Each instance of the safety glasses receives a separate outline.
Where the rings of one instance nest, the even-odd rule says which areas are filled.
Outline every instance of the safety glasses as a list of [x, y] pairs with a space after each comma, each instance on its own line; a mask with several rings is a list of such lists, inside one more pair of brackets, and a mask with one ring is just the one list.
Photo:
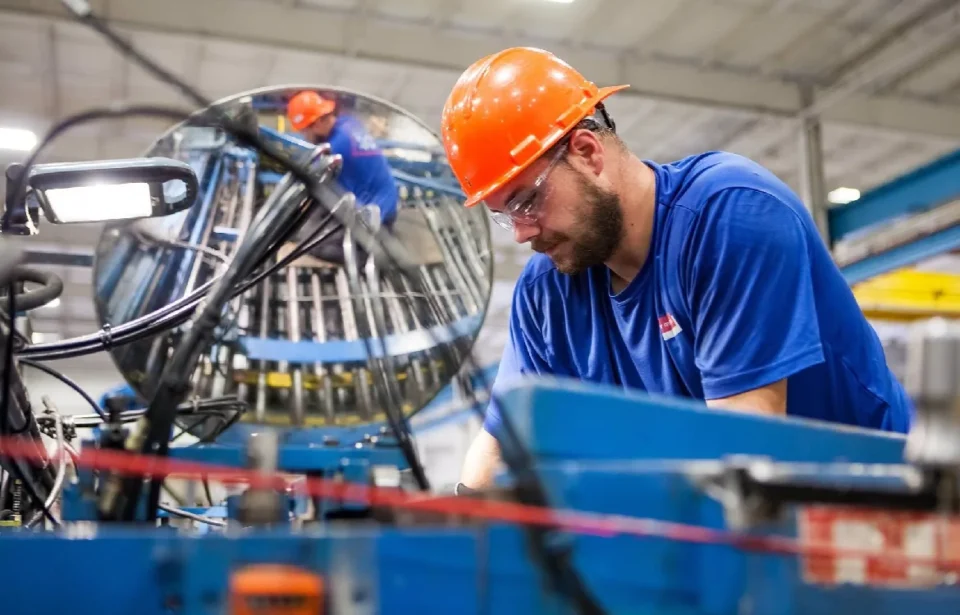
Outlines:
[[537, 177], [532, 185], [517, 192], [506, 204], [503, 210], [495, 212], [491, 211], [491, 217], [496, 223], [506, 230], [513, 231], [516, 224], [527, 225], [536, 224], [541, 214], [543, 199], [545, 190], [543, 186], [550, 174], [566, 153], [566, 141], [560, 144], [548, 167]]

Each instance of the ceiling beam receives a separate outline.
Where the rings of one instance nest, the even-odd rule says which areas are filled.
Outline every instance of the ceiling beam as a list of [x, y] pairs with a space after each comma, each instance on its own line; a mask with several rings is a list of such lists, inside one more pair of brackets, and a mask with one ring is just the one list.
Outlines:
[[622, 5], [635, 0], [596, 0], [593, 7], [585, 14], [579, 18], [577, 28], [565, 37], [563, 44], [575, 47], [583, 45], [591, 34], [603, 29], [605, 23], [608, 23], [612, 15], [617, 15]]
[[450, 26], [452, 18], [463, 8], [466, 0], [436, 0], [431, 11], [432, 15], [429, 26], [433, 34], [437, 34], [442, 30]]
[[342, 32], [343, 39], [342, 48], [343, 55], [349, 58], [356, 57], [361, 47], [361, 44], [366, 42], [367, 26], [370, 17], [375, 11], [377, 7], [377, 0], [359, 0], [356, 11], [349, 18], [345, 27]]
[[898, 37], [885, 37], [883, 47], [873, 47], [871, 54], [863, 56], [857, 64], [836, 78], [834, 85], [817, 93], [816, 99], [812, 105], [803, 109], [801, 116], [806, 117], [820, 115], [839, 102], [847, 100], [854, 94], [867, 95], [890, 81], [908, 73], [921, 66], [947, 46], [954, 44], [960, 35], [960, 5], [954, 1], [946, 9], [927, 16], [926, 20], [900, 33]]
[[902, 2], [895, 7], [884, 17], [893, 24], [878, 36], [871, 33], [862, 34], [850, 41], [848, 48], [856, 50], [834, 68], [828, 79], [830, 83], [838, 82], [857, 68], [873, 60], [891, 45], [919, 28], [946, 10], [954, 7], [956, 0], [936, 0], [925, 5], [921, 2]]
[[[280, 6], [253, 0], [166, 0], [157, 3], [138, 0], [112, 0], [110, 6], [114, 24], [134, 33], [139, 30], [176, 36], [178, 41], [202, 38], [213, 43], [216, 39], [283, 50], [311, 51], [321, 56], [340, 57], [342, 34], [354, 13]], [[791, 117], [802, 111], [798, 88], [791, 83], [723, 70], [689, 66], [660, 58], [644, 58], [629, 62], [616, 62], [618, 54], [612, 50], [566, 49], [558, 42], [551, 48], [598, 83], [630, 82], [632, 92], [621, 95], [624, 100], [653, 99], [737, 112], [755, 116]], [[380, 61], [394, 66], [437, 71], [449, 76], [451, 85], [462, 69], [486, 53], [494, 52], [496, 44], [483, 34], [445, 28], [433, 33], [434, 22], [398, 21], [371, 17], [364, 43], [356, 49], [356, 58]], [[824, 120], [855, 121], [863, 126], [960, 138], [960, 106], [945, 106], [881, 97], [868, 99], [851, 97], [841, 113], [835, 108], [826, 111]], [[0, 20], [6, 8], [21, 17], [25, 15], [64, 20], [70, 19], [57, 0], [0, 0]], [[928, 117], [932, 110], [939, 121], [934, 127]], [[866, 107], [862, 110], [848, 103], [860, 100]]]

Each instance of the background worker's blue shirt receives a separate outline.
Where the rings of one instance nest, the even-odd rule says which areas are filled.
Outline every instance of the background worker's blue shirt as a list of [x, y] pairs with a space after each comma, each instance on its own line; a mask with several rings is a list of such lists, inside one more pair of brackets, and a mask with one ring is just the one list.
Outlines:
[[[907, 431], [913, 412], [909, 399], [888, 368], [880, 342], [818, 234], [811, 216], [789, 188], [764, 168], [740, 156], [715, 151], [664, 165], [646, 162], [655, 172], [657, 203], [651, 253], [637, 277], [617, 295], [611, 294], [609, 269], [602, 265], [575, 276], [560, 275], [546, 255], [532, 256], [514, 290], [508, 341], [493, 389], [501, 390], [521, 374], [548, 374], [703, 400], [732, 396], [787, 378], [788, 415], [901, 432]], [[502, 426], [499, 409], [491, 404], [483, 427], [496, 437]]]
[[356, 195], [357, 205], [376, 205], [380, 208], [382, 224], [391, 224], [396, 217], [398, 196], [398, 187], [386, 159], [374, 139], [357, 119], [349, 115], [337, 116], [336, 122], [328, 140], [333, 153], [343, 156], [343, 166], [339, 176], [339, 181], [343, 188]]

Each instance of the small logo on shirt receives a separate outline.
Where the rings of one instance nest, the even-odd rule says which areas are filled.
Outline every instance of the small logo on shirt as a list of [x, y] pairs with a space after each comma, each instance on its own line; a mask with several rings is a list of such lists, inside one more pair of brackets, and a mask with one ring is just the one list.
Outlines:
[[668, 314], [659, 318], [658, 321], [661, 335], [664, 340], [669, 340], [675, 337], [682, 332], [682, 329], [672, 314]]

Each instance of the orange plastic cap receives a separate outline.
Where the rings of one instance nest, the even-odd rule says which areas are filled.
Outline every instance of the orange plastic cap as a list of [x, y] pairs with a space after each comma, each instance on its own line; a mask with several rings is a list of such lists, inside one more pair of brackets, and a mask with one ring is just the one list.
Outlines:
[[535, 48], [522, 47], [507, 49], [478, 60], [461, 75], [445, 103], [441, 121], [441, 135], [450, 166], [467, 195], [465, 205], [471, 207], [518, 175], [593, 111], [598, 102], [629, 86], [599, 88], [568, 64], [549, 52]]
[[336, 105], [334, 101], [322, 97], [314, 91], [303, 91], [292, 97], [287, 106], [287, 115], [294, 130], [300, 131], [309, 126], [322, 117], [335, 111]]

